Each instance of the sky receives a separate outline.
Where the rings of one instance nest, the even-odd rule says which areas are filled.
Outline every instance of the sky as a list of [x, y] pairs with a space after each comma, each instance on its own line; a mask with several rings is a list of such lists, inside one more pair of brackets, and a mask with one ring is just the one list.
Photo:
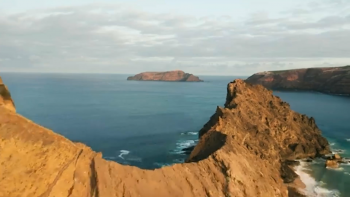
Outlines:
[[132, 74], [147, 71], [156, 71], [181, 70], [200, 75], [242, 75], [247, 76], [260, 71], [289, 69], [311, 67], [326, 67], [350, 65], [350, 0], [344, 0], [236, 0], [193, 0], [189, 1], [181, 0], [174, 1], [154, 0], [101, 0], [97, 1], [87, 0], [70, 0], [50, 1], [44, 0], [8, 1], [0, 0], [0, 72], [48, 72], [71, 73], [117, 73]]

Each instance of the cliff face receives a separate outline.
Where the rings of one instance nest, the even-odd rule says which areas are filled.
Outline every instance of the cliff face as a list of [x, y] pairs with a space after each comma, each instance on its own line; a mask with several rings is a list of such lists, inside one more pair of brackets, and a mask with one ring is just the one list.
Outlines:
[[10, 93], [8, 89], [4, 84], [0, 76], [0, 106], [3, 106], [12, 111], [15, 111], [15, 106], [10, 94]]
[[261, 84], [266, 87], [271, 89], [290, 90], [295, 90], [316, 91], [333, 94], [343, 94], [350, 95], [350, 66], [343, 67], [321, 68], [295, 69], [297, 70], [274, 71], [257, 73], [248, 78], [246, 81], [253, 84]]
[[134, 76], [128, 77], [127, 80], [149, 81], [174, 81], [193, 82], [203, 82], [198, 77], [188, 73], [178, 70], [174, 71], [162, 72], [146, 72], [138, 74]]
[[218, 107], [216, 112], [200, 132], [200, 139], [198, 144], [192, 152], [186, 163], [169, 166], [154, 170], [143, 170], [136, 167], [124, 166], [114, 162], [103, 160], [100, 153], [96, 153], [83, 144], [73, 142], [51, 131], [40, 126], [0, 105], [0, 196], [13, 197], [17, 196], [26, 197], [46, 196], [71, 197], [91, 196], [96, 197], [144, 197], [157, 196], [180, 197], [196, 197], [201, 196], [214, 197], [245, 196], [288, 197], [288, 190], [282, 178], [284, 170], [282, 163], [287, 159], [312, 157], [329, 152], [328, 142], [322, 137], [313, 119], [297, 113], [290, 110], [289, 105], [261, 86], [254, 86], [247, 84], [241, 80], [236, 80], [228, 85], [228, 90], [225, 108]]

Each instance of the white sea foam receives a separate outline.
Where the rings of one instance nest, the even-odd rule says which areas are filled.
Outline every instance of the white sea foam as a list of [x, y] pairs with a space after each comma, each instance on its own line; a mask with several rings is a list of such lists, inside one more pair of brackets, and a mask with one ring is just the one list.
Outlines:
[[166, 163], [154, 162], [156, 163], [152, 163], [156, 166], [160, 167], [169, 166], [173, 164]]
[[182, 135], [198, 135], [198, 132], [184, 132], [182, 133], [180, 134]]
[[317, 182], [312, 176], [305, 172], [309, 170], [308, 165], [306, 162], [303, 162], [301, 161], [299, 166], [295, 167], [295, 171], [299, 176], [301, 180], [306, 186], [306, 188], [302, 191], [306, 196], [311, 197], [336, 197], [340, 196], [340, 193], [336, 190], [329, 190], [323, 187], [326, 184], [321, 181], [322, 182]]
[[127, 150], [120, 150], [120, 153], [118, 157], [122, 158], [123, 159], [124, 159], [123, 155], [127, 155], [131, 152]]
[[330, 146], [333, 146], [337, 143], [330, 143]]
[[186, 152], [182, 150], [185, 148], [187, 148], [195, 145], [198, 141], [199, 140], [180, 140], [176, 143], [176, 147], [175, 150], [174, 150], [169, 153], [176, 154], [183, 154]]
[[345, 152], [345, 150], [341, 149], [332, 149], [332, 154], [341, 154]]
[[345, 169], [341, 167], [335, 168], [326, 167], [326, 169], [336, 171], [342, 171]]
[[350, 138], [349, 138], [347, 139], [345, 140], [349, 142], [350, 142]]
[[195, 144], [195, 141], [193, 140], [182, 140], [184, 141], [180, 141], [176, 143], [177, 147], [182, 149], [185, 148], [189, 147]]

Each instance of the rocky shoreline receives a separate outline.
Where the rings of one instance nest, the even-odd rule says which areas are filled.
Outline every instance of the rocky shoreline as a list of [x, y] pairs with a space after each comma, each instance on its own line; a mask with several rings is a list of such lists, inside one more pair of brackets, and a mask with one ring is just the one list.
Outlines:
[[[316, 124], [314, 119], [298, 113], [291, 110], [289, 105], [260, 85], [253, 85], [246, 83], [242, 80], [236, 80], [228, 84], [225, 107], [217, 107], [216, 111], [199, 132], [199, 142], [195, 147], [187, 150], [190, 154], [184, 164], [177, 164], [153, 170], [144, 170], [136, 167], [123, 165], [110, 161], [103, 160], [101, 153], [96, 153], [84, 144], [73, 142], [19, 115], [0, 104], [0, 170], [0, 185], [6, 186], [0, 192], [0, 196], [65, 196], [69, 197], [88, 196], [96, 197], [103, 196], [115, 197], [120, 196], [138, 197], [161, 196], [177, 197], [218, 196], [258, 196], [265, 197], [276, 196], [283, 197], [299, 195], [291, 185], [296, 183], [297, 178], [292, 168], [293, 160], [319, 157], [330, 153], [329, 143], [322, 135]], [[4, 93], [1, 97], [7, 104], [9, 99]]]
[[253, 84], [260, 84], [267, 88], [275, 90], [300, 91], [313, 91], [336, 95], [341, 95], [350, 96], [350, 66], [345, 66], [343, 67], [315, 68], [296, 69], [290, 70], [272, 71], [268, 71], [257, 73], [253, 75], [246, 79], [246, 82]]

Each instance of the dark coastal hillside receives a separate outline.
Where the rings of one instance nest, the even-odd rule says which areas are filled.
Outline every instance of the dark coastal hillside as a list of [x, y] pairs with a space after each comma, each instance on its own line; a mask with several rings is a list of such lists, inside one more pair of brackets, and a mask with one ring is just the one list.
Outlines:
[[146, 81], [169, 81], [188, 82], [200, 82], [204, 81], [200, 79], [192, 74], [186, 73], [182, 71], [178, 70], [174, 70], [176, 71], [158, 72], [145, 72], [138, 74], [137, 75], [128, 77], [127, 80]]
[[279, 197], [296, 196], [296, 189], [291, 188], [296, 176], [289, 166], [290, 160], [321, 156], [330, 152], [327, 140], [323, 138], [313, 118], [305, 116], [291, 110], [289, 105], [260, 85], [250, 85], [241, 80], [236, 80], [228, 84], [225, 107], [218, 107], [215, 113], [200, 131], [199, 142], [185, 163], [165, 167], [153, 170], [145, 170], [130, 166], [125, 166], [102, 158], [102, 154], [95, 152], [82, 143], [75, 143], [31, 121], [0, 105], [0, 185], [5, 186], [0, 191], [0, 196], [12, 197], [19, 196], [32, 197], [47, 196], [78, 197], [83, 196], [102, 197], [139, 197], [162, 196], [176, 197], [221, 196], [244, 196]]
[[342, 67], [318, 68], [311, 68], [290, 70], [274, 71], [269, 71], [257, 73], [249, 77], [246, 82], [254, 84], [260, 84], [270, 89], [283, 90], [296, 90], [311, 91], [315, 91], [332, 94], [341, 94], [350, 95], [350, 66], [346, 66]]

